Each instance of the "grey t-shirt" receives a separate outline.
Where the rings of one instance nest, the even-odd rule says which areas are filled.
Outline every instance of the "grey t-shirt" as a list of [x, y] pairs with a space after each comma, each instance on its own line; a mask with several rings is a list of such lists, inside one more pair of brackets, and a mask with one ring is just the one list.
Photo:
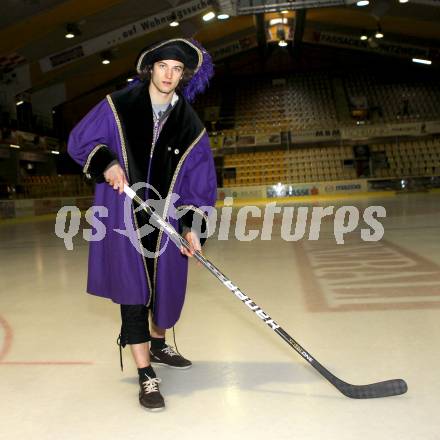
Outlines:
[[152, 103], [152, 107], [156, 117], [160, 119], [161, 117], [166, 111], [170, 105], [171, 104], [156, 104]]

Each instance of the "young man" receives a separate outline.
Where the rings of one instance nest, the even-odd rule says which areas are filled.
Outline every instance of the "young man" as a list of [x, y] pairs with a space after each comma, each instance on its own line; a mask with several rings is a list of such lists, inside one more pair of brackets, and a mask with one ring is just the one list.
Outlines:
[[193, 253], [167, 242], [166, 234], [148, 225], [149, 219], [144, 212], [130, 204], [127, 219], [126, 198], [122, 195], [124, 184], [130, 184], [141, 198], [149, 200], [152, 206], [184, 235], [194, 250], [201, 250], [202, 234], [206, 229], [208, 209], [214, 206], [216, 195], [215, 169], [206, 130], [187, 100], [204, 90], [213, 72], [210, 56], [197, 42], [185, 39], [172, 39], [149, 47], [142, 51], [137, 61], [137, 68], [140, 78], [134, 85], [109, 95], [86, 115], [72, 131], [68, 145], [69, 154], [81, 165], [86, 176], [96, 179], [95, 205], [107, 207], [108, 215], [98, 219], [107, 227], [104, 240], [90, 242], [87, 292], [108, 298], [121, 305], [121, 323], [120, 346], [129, 344], [138, 369], [140, 386], [139, 399], [141, 406], [151, 410], [164, 409], [164, 400], [159, 390], [160, 381], [149, 362], [153, 362], [179, 369], [189, 368], [192, 364], [165, 343], [165, 331], [178, 321], [183, 306], [186, 287], [188, 257]]

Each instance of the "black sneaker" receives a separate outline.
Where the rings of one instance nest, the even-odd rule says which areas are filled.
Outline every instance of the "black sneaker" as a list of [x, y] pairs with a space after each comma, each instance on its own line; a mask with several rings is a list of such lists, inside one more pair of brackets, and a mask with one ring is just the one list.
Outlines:
[[169, 345], [165, 344], [165, 347], [161, 349], [156, 349], [150, 348], [151, 362], [168, 366], [169, 367], [179, 369], [187, 369], [192, 366], [192, 362], [186, 359], [179, 354]]
[[145, 376], [143, 379], [139, 379], [140, 388], [139, 395], [139, 401], [142, 406], [147, 409], [151, 411], [159, 411], [165, 408], [165, 403], [162, 395], [159, 390], [159, 384], [162, 380], [159, 378], [150, 378], [149, 376]]

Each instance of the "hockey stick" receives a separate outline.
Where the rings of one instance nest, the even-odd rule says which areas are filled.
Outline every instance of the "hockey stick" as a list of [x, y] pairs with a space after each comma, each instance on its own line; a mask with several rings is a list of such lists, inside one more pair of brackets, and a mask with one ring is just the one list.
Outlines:
[[[335, 376], [316, 360], [250, 298], [246, 295], [223, 274], [216, 266], [203, 256], [200, 252], [196, 251], [193, 256], [205, 267], [240, 300], [260, 318], [265, 323], [297, 352], [326, 379], [333, 385], [343, 394], [348, 397], [358, 399], [378, 398], [398, 395], [403, 394], [407, 391], [407, 383], [402, 379], [396, 379], [365, 385], [353, 385], [345, 382]], [[180, 248], [182, 246], [190, 250], [190, 244], [165, 220], [161, 217], [148, 205], [128, 186], [124, 184], [124, 192], [152, 217], [150, 222], [155, 226], [163, 229], [174, 243]]]

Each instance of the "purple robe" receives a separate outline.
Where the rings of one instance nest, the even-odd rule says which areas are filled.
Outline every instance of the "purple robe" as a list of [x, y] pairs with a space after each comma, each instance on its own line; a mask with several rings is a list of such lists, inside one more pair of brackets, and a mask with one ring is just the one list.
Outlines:
[[[87, 293], [108, 298], [119, 304], [146, 304], [152, 306], [154, 323], [163, 328], [171, 328], [179, 319], [185, 296], [188, 266], [188, 258], [170, 241], [159, 257], [153, 259], [142, 256], [128, 237], [118, 231], [129, 229], [124, 225], [124, 203], [126, 196], [121, 195], [103, 180], [103, 171], [115, 158], [121, 164], [130, 185], [139, 182], [151, 183], [158, 190], [162, 198], [174, 193], [180, 196], [176, 203], [165, 205], [165, 216], [176, 229], [182, 228], [181, 219], [186, 225], [189, 219], [199, 218], [206, 228], [208, 209], [214, 206], [216, 197], [216, 178], [214, 164], [207, 133], [194, 111], [181, 95], [166, 121], [150, 158], [152, 146], [152, 118], [151, 103], [146, 84], [141, 84], [132, 88], [113, 93], [93, 108], [77, 125], [70, 134], [67, 151], [82, 167], [86, 175], [96, 179], [94, 206], [105, 206], [108, 210], [108, 217], [98, 217], [107, 229], [104, 240], [90, 242]], [[166, 234], [155, 230], [155, 244], [160, 243], [161, 249], [167, 239]], [[138, 225], [132, 204], [129, 215], [132, 228], [136, 230]], [[180, 220], [173, 217], [174, 207], [185, 214]], [[145, 199], [145, 191], [137, 192]], [[207, 207], [202, 211], [198, 207]]]

